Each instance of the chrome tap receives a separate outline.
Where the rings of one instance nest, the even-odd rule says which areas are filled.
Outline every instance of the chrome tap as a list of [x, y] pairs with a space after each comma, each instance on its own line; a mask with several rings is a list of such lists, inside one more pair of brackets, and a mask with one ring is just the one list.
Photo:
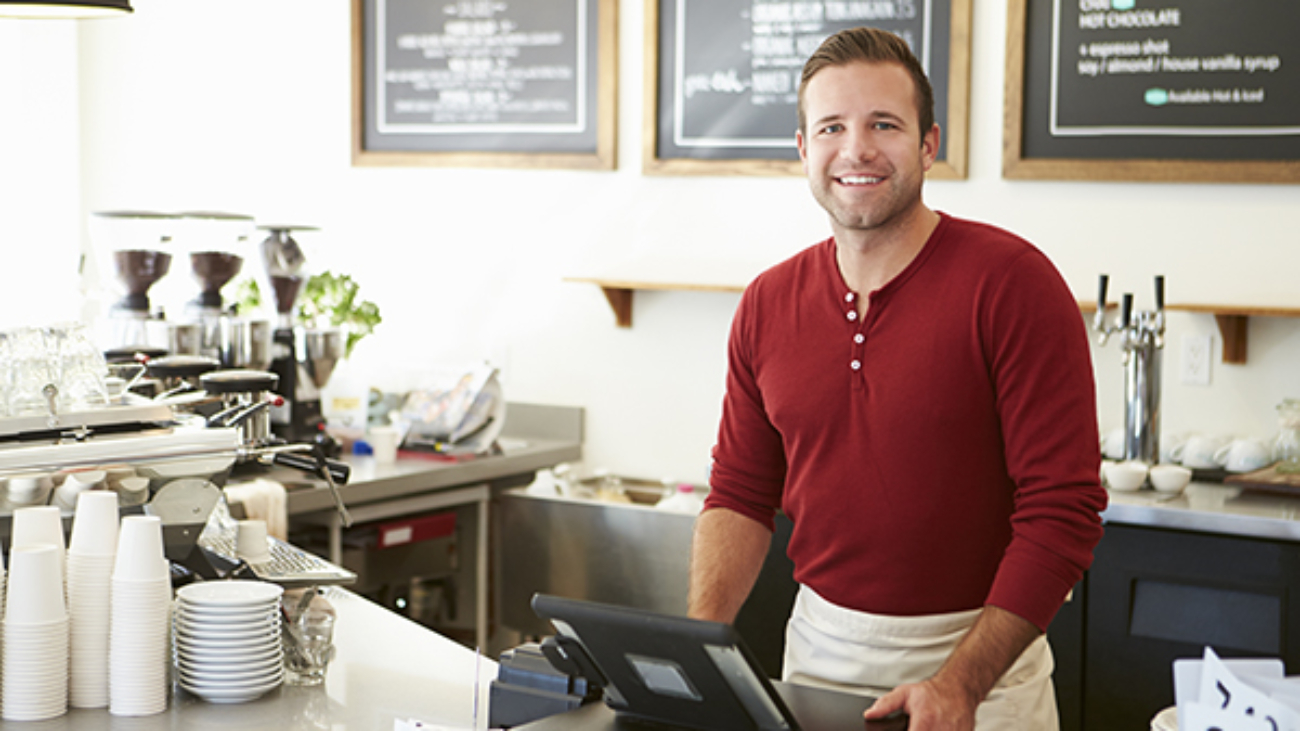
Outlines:
[[1098, 333], [1098, 344], [1104, 346], [1112, 335], [1119, 334], [1125, 369], [1125, 423], [1124, 458], [1153, 464], [1159, 461], [1160, 404], [1161, 390], [1161, 352], [1164, 346], [1165, 319], [1164, 312], [1164, 276], [1155, 276], [1155, 310], [1134, 312], [1133, 307], [1133, 294], [1123, 294], [1118, 323], [1107, 323], [1107, 304], [1108, 275], [1102, 274], [1100, 278], [1097, 310], [1094, 316], [1093, 327]]

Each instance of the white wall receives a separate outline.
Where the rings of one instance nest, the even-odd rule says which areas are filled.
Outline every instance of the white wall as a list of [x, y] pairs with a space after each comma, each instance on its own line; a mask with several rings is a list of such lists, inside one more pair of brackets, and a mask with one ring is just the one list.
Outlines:
[[[588, 465], [640, 476], [703, 480], [722, 397], [725, 337], [737, 294], [695, 292], [638, 292], [633, 330], [618, 330], [598, 288], [561, 279], [653, 259], [749, 271], [756, 262], [773, 262], [825, 236], [829, 229], [800, 178], [646, 177], [639, 170], [644, 5], [638, 0], [620, 1], [619, 167], [616, 172], [353, 168], [350, 163], [350, 12], [348, 0], [136, 0], [132, 18], [80, 23], [78, 37], [69, 38], [66, 24], [37, 23], [50, 43], [22, 42], [42, 63], [0, 63], [0, 90], [39, 117], [1, 114], [0, 242], [41, 240], [45, 258], [19, 276], [7, 266], [3, 297], [42, 301], [71, 275], [86, 211], [111, 209], [226, 210], [322, 227], [307, 253], [315, 267], [349, 270], [384, 311], [385, 323], [358, 351], [354, 364], [380, 384], [403, 389], [428, 365], [484, 358], [500, 364], [510, 399], [585, 406], [588, 414]], [[1167, 274], [1169, 301], [1299, 306], [1300, 237], [1290, 219], [1300, 200], [1295, 186], [1006, 182], [1000, 177], [1005, 0], [975, 2], [969, 179], [928, 183], [927, 202], [953, 214], [988, 220], [1032, 239], [1050, 255], [1081, 299], [1094, 298], [1098, 272], [1112, 274], [1112, 293], [1136, 292], [1140, 308], [1150, 307], [1152, 274]], [[1178, 384], [1179, 344], [1186, 333], [1217, 333], [1211, 316], [1171, 313], [1166, 358], [1165, 422], [1168, 429], [1272, 434], [1276, 402], [1300, 393], [1300, 320], [1252, 319], [1248, 366], [1215, 366], [1210, 388]], [[1101, 425], [1115, 427], [1122, 421], [1122, 372], [1117, 349], [1096, 349]], [[0, 54], [12, 54], [17, 22], [0, 20]], [[66, 128], [80, 103], [80, 134]], [[69, 55], [80, 52], [78, 70], [69, 70]], [[35, 145], [14, 143], [15, 131]]]

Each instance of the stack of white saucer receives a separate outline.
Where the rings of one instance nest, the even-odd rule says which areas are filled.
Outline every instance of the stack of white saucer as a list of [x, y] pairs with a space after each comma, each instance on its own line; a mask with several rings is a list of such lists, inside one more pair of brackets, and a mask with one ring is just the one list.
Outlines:
[[171, 593], [169, 566], [165, 558], [160, 518], [153, 516], [128, 516], [122, 517], [111, 585], [109, 660], [109, 711], [114, 715], [138, 716], [159, 713], [166, 709], [169, 677], [169, 628]]
[[10, 567], [4, 624], [3, 693], [3, 717], [7, 720], [40, 720], [53, 718], [66, 713], [68, 693], [68, 619], [65, 602], [59, 548], [51, 544], [17, 546], [10, 552]]
[[237, 580], [191, 584], [178, 589], [174, 623], [177, 670], [181, 687], [212, 703], [236, 703], [251, 700], [279, 686], [283, 676], [280, 616], [281, 587], [268, 583]]
[[66, 559], [68, 610], [70, 621], [70, 658], [69, 703], [75, 708], [103, 708], [109, 705], [109, 657], [110, 617], [105, 608], [110, 606], [112, 582], [119, 528], [117, 494], [106, 490], [94, 490], [78, 493], [69, 546]]

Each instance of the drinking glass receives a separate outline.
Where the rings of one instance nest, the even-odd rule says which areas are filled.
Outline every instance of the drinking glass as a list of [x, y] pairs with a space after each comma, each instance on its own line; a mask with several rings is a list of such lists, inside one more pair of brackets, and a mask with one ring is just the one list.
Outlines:
[[288, 620], [285, 625], [283, 635], [285, 672], [284, 680], [285, 684], [307, 686], [323, 684], [328, 665], [335, 653], [332, 638], [335, 620], [334, 613], [317, 606], [310, 606], [295, 618]]

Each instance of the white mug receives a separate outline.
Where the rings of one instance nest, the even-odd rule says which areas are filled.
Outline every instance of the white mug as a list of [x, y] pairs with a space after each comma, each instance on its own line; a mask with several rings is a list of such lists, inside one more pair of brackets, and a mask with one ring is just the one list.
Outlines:
[[259, 564], [268, 562], [271, 557], [268, 538], [268, 531], [266, 522], [262, 520], [240, 520], [237, 525], [236, 548], [237, 557], [243, 559], [251, 564]]
[[1214, 455], [1215, 461], [1223, 465], [1227, 471], [1237, 473], [1253, 471], [1268, 466], [1272, 461], [1272, 452], [1270, 448], [1263, 440], [1252, 438], [1240, 438], [1222, 446]]
[[1184, 466], [1196, 469], [1208, 469], [1221, 467], [1223, 463], [1216, 459], [1216, 455], [1228, 440], [1219, 436], [1191, 435], [1183, 444], [1176, 447], [1172, 450], [1171, 455]]
[[1160, 453], [1159, 458], [1159, 462], [1164, 463], [1175, 463], [1180, 460], [1175, 456], [1175, 452], [1181, 449], [1191, 435], [1187, 433], [1172, 433], [1170, 434], [1162, 434], [1160, 438], [1159, 449]]

